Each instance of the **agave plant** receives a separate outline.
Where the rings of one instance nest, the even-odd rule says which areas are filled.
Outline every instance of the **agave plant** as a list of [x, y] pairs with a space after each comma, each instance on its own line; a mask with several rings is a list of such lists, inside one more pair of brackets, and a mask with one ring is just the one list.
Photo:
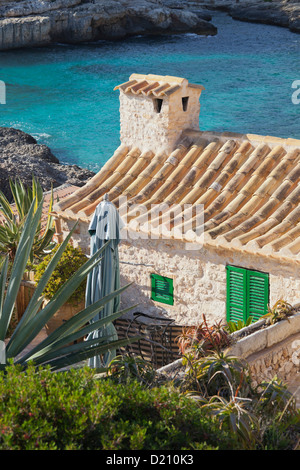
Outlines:
[[243, 394], [248, 393], [249, 385], [249, 365], [244, 361], [237, 357], [229, 355], [227, 352], [220, 352], [214, 351], [208, 355], [204, 355], [195, 359], [189, 357], [189, 361], [185, 361], [186, 367], [186, 373], [189, 379], [193, 379], [194, 383], [193, 385], [202, 390], [202, 395], [206, 397], [217, 395], [228, 398], [231, 394], [232, 389], [236, 388], [239, 393]]
[[251, 407], [252, 400], [251, 399], [232, 396], [228, 399], [218, 396], [212, 396], [202, 407], [203, 409], [218, 419], [221, 427], [226, 427], [234, 434], [235, 434], [240, 441], [244, 449], [250, 450], [254, 450], [257, 442], [257, 437], [259, 434], [259, 422], [257, 416], [252, 412]]
[[29, 361], [33, 361], [36, 366], [47, 365], [53, 370], [58, 370], [99, 354], [103, 354], [112, 349], [117, 349], [137, 339], [135, 338], [113, 341], [108, 337], [76, 343], [73, 342], [121, 316], [125, 311], [119, 311], [102, 320], [93, 323], [89, 322], [104, 305], [122, 292], [127, 286], [123, 287], [84, 309], [62, 325], [36, 346], [28, 352], [28, 346], [58, 309], [64, 304], [89, 273], [99, 262], [107, 244], [91, 257], [87, 261], [55, 294], [46, 306], [41, 308], [43, 300], [42, 293], [51, 275], [64, 251], [77, 224], [59, 247], [40, 280], [25, 312], [10, 338], [6, 339], [7, 332], [13, 312], [16, 299], [23, 273], [35, 239], [36, 232], [41, 216], [43, 201], [39, 203], [37, 209], [35, 198], [30, 207], [22, 230], [9, 281], [7, 281], [8, 255], [4, 262], [0, 274], [0, 347], [1, 369], [5, 369], [7, 364], [13, 362], [26, 368]]
[[268, 308], [268, 313], [261, 317], [266, 319], [267, 324], [272, 325], [282, 320], [288, 319], [289, 316], [293, 315], [294, 311], [294, 310], [293, 306], [284, 300], [283, 299], [279, 299], [273, 306]]
[[[43, 191], [39, 183], [33, 176], [32, 181], [32, 187], [25, 188], [22, 182], [17, 182], [13, 183], [10, 179], [10, 186], [13, 197], [14, 205], [13, 208], [4, 194], [0, 191], [0, 211], [5, 219], [0, 227], [0, 251], [8, 254], [11, 261], [14, 260], [16, 252], [27, 215], [33, 201], [35, 201], [34, 207], [34, 211], [37, 211], [38, 205], [43, 199]], [[43, 256], [46, 250], [50, 250], [55, 246], [52, 240], [55, 231], [53, 218], [51, 215], [53, 204], [53, 190], [51, 190], [51, 194], [46, 224], [43, 228], [42, 226], [41, 216], [34, 236], [34, 240], [29, 258], [31, 262], [35, 259], [40, 260]]]
[[147, 386], [153, 383], [156, 373], [155, 369], [152, 367], [151, 363], [138, 356], [120, 355], [114, 358], [110, 363], [108, 367], [108, 374], [112, 379], [118, 383], [127, 383], [127, 381], [133, 379]]
[[292, 413], [296, 412], [297, 409], [296, 404], [296, 400], [292, 393], [288, 389], [286, 385], [279, 377], [275, 376], [268, 382], [264, 381], [257, 386], [256, 391], [258, 398], [257, 405], [257, 409], [266, 411], [272, 419], [279, 413], [285, 412]]

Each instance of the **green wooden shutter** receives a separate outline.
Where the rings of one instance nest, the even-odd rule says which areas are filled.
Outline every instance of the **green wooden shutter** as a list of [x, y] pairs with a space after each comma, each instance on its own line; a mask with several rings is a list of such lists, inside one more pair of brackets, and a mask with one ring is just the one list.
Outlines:
[[250, 316], [253, 317], [253, 321], [257, 321], [262, 315], [266, 314], [268, 310], [269, 294], [269, 274], [258, 272], [242, 268], [231, 266], [227, 266], [227, 321], [232, 321], [236, 322], [239, 320], [246, 321]]
[[246, 303], [247, 279], [246, 274], [244, 269], [239, 268], [231, 266], [227, 266], [227, 321], [232, 321], [237, 322], [238, 320], [245, 321], [247, 312]]
[[257, 321], [261, 316], [267, 314], [268, 310], [269, 294], [269, 278], [268, 274], [248, 270], [247, 273], [247, 299], [248, 309], [247, 318], [252, 315], [253, 321]]
[[173, 291], [173, 279], [165, 277], [155, 274], [151, 274], [151, 298], [152, 300], [172, 305], [174, 304]]

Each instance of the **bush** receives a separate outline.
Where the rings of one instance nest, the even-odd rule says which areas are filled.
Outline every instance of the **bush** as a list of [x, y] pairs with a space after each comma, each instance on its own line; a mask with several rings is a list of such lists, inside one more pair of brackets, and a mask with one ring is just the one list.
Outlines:
[[[75, 248], [70, 244], [68, 244], [57, 266], [53, 272], [43, 293], [47, 299], [51, 299], [54, 295], [81, 266], [87, 261], [87, 257], [79, 247]], [[35, 281], [38, 283], [45, 271], [49, 263], [60, 246], [58, 245], [49, 255], [45, 257], [41, 263], [35, 268]], [[84, 280], [68, 300], [69, 303], [77, 304], [85, 299], [86, 280]]]
[[64, 372], [51, 373], [46, 367], [37, 372], [30, 364], [25, 374], [18, 366], [10, 365], [0, 375], [0, 450], [133, 450], [157, 450], [204, 449], [208, 450], [237, 448], [236, 439], [220, 429], [214, 420], [207, 417], [194, 401], [185, 397], [166, 386], [158, 388], [146, 389], [136, 382], [128, 382], [126, 386], [113, 382], [109, 379], [96, 379], [91, 369], [74, 369]]

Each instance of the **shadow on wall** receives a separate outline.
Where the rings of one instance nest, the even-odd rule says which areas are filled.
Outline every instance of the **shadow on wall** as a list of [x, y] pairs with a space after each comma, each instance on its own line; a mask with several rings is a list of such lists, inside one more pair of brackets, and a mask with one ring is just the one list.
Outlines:
[[[150, 281], [149, 285], [133, 283], [121, 296], [121, 309], [129, 308], [130, 307], [136, 305], [135, 307], [126, 314], [121, 318], [127, 318], [132, 319], [135, 312], [143, 313], [152, 317], [156, 319], [173, 320], [172, 316], [172, 312], [168, 309], [168, 305], [161, 304], [161, 306], [154, 302], [151, 298], [151, 292]], [[130, 282], [125, 276], [121, 274], [120, 279], [121, 286], [124, 286]], [[150, 320], [147, 320], [145, 316], [145, 322], [148, 324]]]
[[[126, 353], [132, 356], [139, 356], [143, 359], [151, 363], [154, 368], [158, 368], [168, 364], [179, 358], [179, 350], [177, 342], [178, 336], [182, 334], [182, 325], [176, 325], [174, 320], [170, 317], [170, 313], [163, 307], [158, 306], [150, 299], [151, 291], [150, 285], [138, 285], [134, 283], [122, 294], [121, 301], [121, 309], [136, 305], [132, 310], [119, 319], [114, 322], [118, 335], [119, 339], [136, 336], [142, 336], [140, 340], [120, 350], [119, 353]], [[128, 280], [121, 274], [121, 286], [128, 284]]]

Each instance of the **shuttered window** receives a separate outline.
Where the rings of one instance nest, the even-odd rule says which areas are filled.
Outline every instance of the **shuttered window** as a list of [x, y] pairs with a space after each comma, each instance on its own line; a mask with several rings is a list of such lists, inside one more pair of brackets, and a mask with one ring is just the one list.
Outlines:
[[165, 277], [155, 274], [151, 274], [151, 298], [152, 300], [172, 305], [174, 304], [173, 291], [173, 279]]
[[227, 321], [232, 321], [236, 322], [240, 320], [245, 322], [250, 316], [253, 317], [253, 321], [257, 321], [261, 316], [266, 314], [268, 310], [269, 294], [269, 274], [258, 272], [242, 268], [231, 266], [227, 266]]
[[245, 321], [246, 319], [246, 293], [247, 289], [246, 284], [246, 271], [242, 269], [229, 266], [227, 266], [227, 321], [232, 321], [237, 322], [238, 320]]

